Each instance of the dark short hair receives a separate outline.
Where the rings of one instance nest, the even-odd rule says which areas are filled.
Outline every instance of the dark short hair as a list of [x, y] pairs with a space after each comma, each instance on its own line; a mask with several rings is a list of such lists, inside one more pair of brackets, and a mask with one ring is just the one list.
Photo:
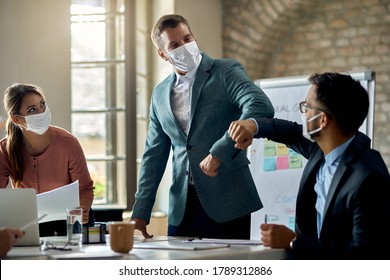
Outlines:
[[185, 24], [188, 28], [192, 35], [192, 33], [188, 22], [183, 16], [175, 14], [169, 14], [163, 16], [157, 21], [153, 27], [151, 34], [151, 38], [153, 42], [158, 49], [163, 49], [163, 43], [161, 39], [161, 35], [164, 31], [165, 29], [170, 28], [174, 28], [178, 26], [181, 23]]
[[350, 75], [330, 72], [320, 74], [316, 73], [311, 75], [309, 78], [310, 83], [317, 86], [316, 92], [317, 94], [317, 100], [324, 110], [336, 120], [342, 130], [346, 132], [346, 133], [357, 132], [367, 116], [369, 107], [369, 97], [366, 89], [362, 86], [358, 80], [354, 80]]

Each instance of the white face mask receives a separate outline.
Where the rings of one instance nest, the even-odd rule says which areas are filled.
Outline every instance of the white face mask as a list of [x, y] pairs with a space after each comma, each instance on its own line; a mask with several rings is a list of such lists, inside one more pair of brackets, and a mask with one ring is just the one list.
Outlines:
[[308, 123], [316, 119], [321, 116], [322, 113], [320, 113], [308, 119], [307, 118], [305, 114], [301, 114], [302, 126], [303, 126], [302, 131], [303, 136], [309, 140], [313, 142], [315, 141], [312, 139], [312, 135], [322, 130], [322, 127], [320, 127], [314, 130], [309, 132], [308, 129]]
[[200, 53], [196, 41], [193, 41], [170, 51], [167, 53], [170, 58], [172, 65], [178, 70], [182, 72], [188, 72], [195, 68], [199, 63], [200, 59]]
[[51, 120], [51, 113], [48, 106], [46, 106], [46, 110], [42, 113], [25, 116], [23, 116], [26, 122], [26, 127], [24, 128], [28, 131], [31, 131], [35, 133], [40, 135], [44, 134], [47, 130], [50, 124]]

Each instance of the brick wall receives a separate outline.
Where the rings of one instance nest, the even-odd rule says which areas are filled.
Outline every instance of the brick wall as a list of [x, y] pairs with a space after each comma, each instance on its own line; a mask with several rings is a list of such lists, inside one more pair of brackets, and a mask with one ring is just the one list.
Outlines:
[[390, 0], [281, 0], [277, 1], [269, 0], [223, 0], [223, 37], [224, 57], [237, 59], [243, 64], [252, 79], [261, 79], [275, 77], [306, 75], [316, 72], [334, 71], [338, 72], [372, 70], [376, 72], [374, 134], [373, 147], [380, 151], [390, 170], [390, 16]]

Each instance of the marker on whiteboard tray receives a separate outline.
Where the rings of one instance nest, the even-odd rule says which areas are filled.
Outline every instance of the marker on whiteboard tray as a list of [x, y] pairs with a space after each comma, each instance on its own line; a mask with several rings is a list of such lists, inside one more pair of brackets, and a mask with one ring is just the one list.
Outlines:
[[265, 224], [267, 224], [267, 214], [265, 214], [264, 221]]

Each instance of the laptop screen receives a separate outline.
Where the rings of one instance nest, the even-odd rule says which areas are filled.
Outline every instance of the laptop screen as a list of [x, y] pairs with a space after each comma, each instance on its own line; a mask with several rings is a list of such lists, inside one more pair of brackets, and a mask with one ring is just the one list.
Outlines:
[[[20, 228], [38, 218], [36, 190], [35, 189], [29, 188], [11, 189], [13, 188], [0, 189], [0, 227], [9, 227]], [[36, 223], [25, 229], [25, 236], [17, 241], [16, 246], [28, 246], [39, 245], [39, 225]]]

